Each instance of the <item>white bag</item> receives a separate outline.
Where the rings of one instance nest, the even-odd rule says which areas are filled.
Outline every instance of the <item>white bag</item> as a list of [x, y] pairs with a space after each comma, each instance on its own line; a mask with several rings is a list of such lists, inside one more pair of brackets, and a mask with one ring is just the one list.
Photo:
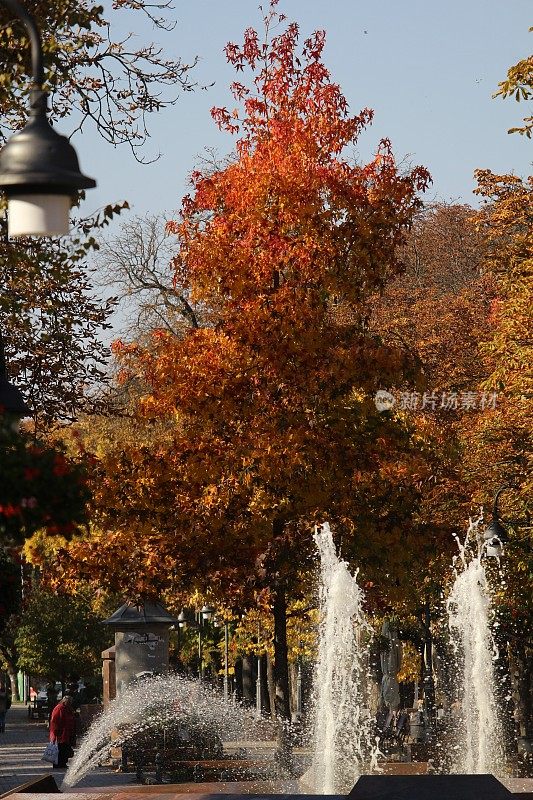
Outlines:
[[53, 742], [49, 742], [46, 747], [43, 755], [41, 759], [42, 760], [53, 764], [57, 764], [58, 760], [58, 747], [57, 743]]

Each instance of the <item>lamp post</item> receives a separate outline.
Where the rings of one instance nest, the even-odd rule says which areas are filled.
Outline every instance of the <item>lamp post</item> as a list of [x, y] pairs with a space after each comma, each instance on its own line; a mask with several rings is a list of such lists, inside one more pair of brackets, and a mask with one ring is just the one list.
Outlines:
[[224, 699], [227, 701], [229, 698], [229, 622], [226, 620], [224, 623], [224, 680], [223, 687]]
[[261, 721], [262, 715], [262, 660], [260, 642], [260, 637], [261, 631], [258, 623], [257, 632], [257, 666], [256, 689], [256, 719]]
[[214, 613], [214, 609], [205, 604], [200, 611], [193, 612], [183, 608], [177, 619], [179, 628], [184, 628], [188, 626], [198, 629], [198, 657], [199, 661], [198, 674], [202, 680], [204, 676], [203, 657], [203, 623], [212, 617]]
[[7, 376], [7, 372], [3, 339], [0, 331], [0, 415], [6, 429], [10, 428], [16, 432], [18, 430], [21, 419], [31, 415], [31, 411], [24, 401], [22, 394], [15, 386], [10, 383]]
[[24, 24], [31, 43], [32, 77], [29, 106], [29, 121], [21, 131], [14, 134], [0, 151], [0, 190], [4, 191], [8, 201], [8, 233], [9, 237], [28, 236], [59, 236], [69, 233], [69, 210], [80, 189], [87, 189], [96, 186], [95, 180], [81, 173], [76, 152], [66, 137], [59, 134], [52, 128], [47, 117], [47, 93], [43, 90], [44, 80], [43, 55], [40, 34], [34, 19], [17, 0], [0, 0], [0, 4], [10, 11]]
[[183, 608], [177, 618], [178, 640], [179, 642], [181, 629], [186, 629], [189, 625], [192, 629], [199, 627], [199, 641], [198, 645], [199, 659], [199, 674], [202, 678], [202, 651], [201, 626], [199, 626], [196, 620], [197, 614], [189, 609]]
[[425, 721], [430, 737], [435, 731], [435, 686], [433, 674], [433, 646], [431, 628], [431, 611], [429, 598], [427, 596], [424, 606], [424, 625], [425, 631], [424, 654], [424, 673], [423, 680]]
[[503, 544], [508, 540], [507, 532], [501, 522], [499, 517], [498, 504], [499, 498], [502, 493], [508, 489], [513, 488], [507, 485], [504, 485], [498, 489], [493, 501], [492, 519], [483, 532], [483, 537], [486, 556], [499, 558], [502, 554], [503, 550]]
[[223, 687], [223, 697], [226, 702], [229, 698], [229, 622], [226, 620], [222, 621], [220, 617], [214, 617], [214, 626], [219, 628], [223, 626], [224, 630], [224, 664]]
[[214, 614], [214, 609], [207, 605], [204, 605], [198, 614], [198, 643], [199, 665], [199, 675], [202, 680], [204, 679], [203, 650], [203, 629], [204, 621], [208, 621]]
[[187, 614], [184, 608], [180, 613], [177, 618], [177, 623], [176, 627], [177, 635], [177, 640], [178, 662], [181, 658], [181, 630], [186, 628], [189, 621], [187, 618]]

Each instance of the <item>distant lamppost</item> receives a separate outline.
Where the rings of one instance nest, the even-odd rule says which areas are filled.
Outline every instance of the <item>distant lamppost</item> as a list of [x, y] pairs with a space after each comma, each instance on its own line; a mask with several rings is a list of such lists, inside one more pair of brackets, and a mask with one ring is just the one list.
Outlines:
[[80, 189], [87, 189], [96, 186], [95, 180], [81, 173], [76, 152], [66, 137], [59, 134], [52, 128], [47, 117], [47, 93], [43, 90], [44, 80], [43, 53], [40, 34], [33, 17], [17, 0], [0, 0], [0, 4], [14, 14], [25, 26], [31, 43], [32, 79], [29, 107], [29, 121], [21, 131], [14, 134], [0, 151], [0, 190], [4, 191], [8, 201], [8, 233], [9, 237], [28, 236], [59, 236], [69, 233], [69, 210]]
[[203, 651], [203, 629], [204, 623], [211, 619], [214, 614], [214, 609], [208, 605], [204, 605], [198, 614], [198, 642], [199, 664], [200, 679], [204, 679]]
[[200, 611], [192, 612], [186, 609], [182, 609], [177, 619], [179, 628], [184, 628], [189, 626], [198, 630], [198, 652], [199, 664], [198, 671], [200, 679], [204, 679], [203, 652], [203, 628], [204, 622], [209, 620], [214, 615], [214, 609], [208, 605], [204, 605]]
[[183, 609], [180, 613], [177, 618], [176, 633], [177, 631], [177, 644], [178, 658], [181, 658], [180, 652], [181, 650], [181, 631], [186, 628], [188, 624], [191, 624], [191, 621], [185, 609]]
[[221, 627], [223, 623], [224, 631], [224, 666], [223, 689], [223, 695], [226, 702], [229, 698], [229, 623], [226, 619], [222, 624], [220, 618], [215, 617], [214, 622], [215, 627]]
[[258, 622], [257, 633], [257, 665], [256, 688], [256, 719], [259, 720], [262, 718], [262, 660], [260, 644], [260, 640], [261, 630]]
[[431, 611], [429, 598], [426, 598], [424, 606], [424, 626], [425, 630], [424, 653], [424, 673], [423, 680], [425, 724], [430, 735], [435, 731], [435, 686], [433, 674], [433, 646], [431, 630]]

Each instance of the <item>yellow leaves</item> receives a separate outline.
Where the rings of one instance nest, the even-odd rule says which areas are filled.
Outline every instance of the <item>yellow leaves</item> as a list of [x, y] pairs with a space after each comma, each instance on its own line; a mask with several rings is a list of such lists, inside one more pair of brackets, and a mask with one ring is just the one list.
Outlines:
[[254, 517], [265, 515], [270, 515], [273, 503], [273, 499], [269, 492], [264, 487], [255, 486], [252, 491], [248, 506], [251, 514]]
[[513, 464], [512, 475], [507, 474], [508, 467], [502, 466], [506, 476], [499, 483], [511, 482], [523, 491], [525, 483], [529, 483], [530, 461], [522, 445], [523, 436], [530, 423], [530, 410], [526, 398], [532, 393], [531, 365], [533, 361], [533, 353], [529, 334], [532, 328], [533, 260], [533, 233], [531, 222], [533, 211], [533, 177], [525, 181], [514, 175], [496, 175], [487, 170], [476, 172], [478, 183], [477, 193], [486, 199], [486, 204], [476, 216], [477, 225], [486, 237], [489, 246], [485, 266], [496, 277], [499, 293], [498, 302], [493, 305], [491, 317], [492, 327], [482, 348], [490, 371], [483, 384], [484, 389], [495, 389], [498, 393], [497, 407], [491, 415], [482, 415], [474, 432], [474, 439], [483, 464], [487, 447], [490, 452], [490, 462], [505, 465]]
[[28, 540], [26, 538], [22, 551], [27, 562], [35, 566], [41, 566], [48, 561], [53, 561], [58, 550], [67, 546], [67, 539], [60, 536], [51, 536], [44, 530], [35, 532]]
[[[242, 617], [236, 627], [234, 637], [234, 645], [238, 651], [256, 655], [262, 655], [267, 653], [273, 658], [273, 619], [271, 613], [271, 597], [267, 591], [259, 600], [256, 607], [251, 606]], [[314, 657], [316, 649], [316, 631], [318, 620], [318, 613], [313, 600], [308, 597], [290, 601], [287, 610], [287, 641], [289, 649], [289, 662], [295, 663], [299, 657], [309, 661]]]
[[219, 488], [215, 485], [211, 484], [206, 487], [203, 491], [202, 501], [205, 507], [209, 509], [214, 506], [218, 505], [220, 497], [219, 496]]
[[310, 662], [316, 657], [317, 637], [317, 632], [319, 616], [315, 598], [305, 597], [301, 599], [294, 600], [289, 604], [287, 624], [287, 637], [290, 661], [294, 662], [300, 658]]
[[142, 412], [147, 419], [158, 416], [160, 412], [160, 405], [154, 396], [148, 395], [141, 398], [140, 404], [140, 408]]
[[[494, 97], [501, 96], [505, 98], [513, 95], [517, 102], [530, 100], [533, 96], [533, 55], [523, 59], [508, 69], [507, 79], [499, 83], [499, 90], [493, 95]], [[523, 120], [524, 124], [513, 128], [509, 129], [508, 133], [512, 133], [517, 132], [531, 138], [533, 130], [533, 117], [527, 115]]]
[[421, 657], [420, 653], [411, 642], [407, 641], [402, 643], [402, 665], [397, 677], [398, 677], [399, 682], [408, 683], [418, 682], [420, 679], [421, 669]]

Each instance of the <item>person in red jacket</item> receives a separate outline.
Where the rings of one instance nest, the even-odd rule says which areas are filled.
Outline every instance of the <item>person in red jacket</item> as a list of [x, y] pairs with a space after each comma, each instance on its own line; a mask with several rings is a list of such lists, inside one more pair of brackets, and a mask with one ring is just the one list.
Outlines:
[[75, 739], [76, 719], [72, 702], [72, 697], [66, 694], [53, 710], [51, 715], [49, 731], [50, 733], [50, 741], [58, 744], [58, 763], [54, 764], [54, 768], [66, 768], [68, 759], [73, 755], [73, 751], [72, 747], [75, 743]]

